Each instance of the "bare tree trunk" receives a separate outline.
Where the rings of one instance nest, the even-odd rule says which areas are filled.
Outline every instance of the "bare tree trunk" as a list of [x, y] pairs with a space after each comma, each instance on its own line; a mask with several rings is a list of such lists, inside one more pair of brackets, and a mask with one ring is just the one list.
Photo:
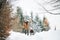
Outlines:
[[0, 7], [1, 5], [0, 12], [0, 40], [5, 40], [5, 38], [9, 36], [10, 26], [10, 14], [11, 10], [10, 12], [9, 2], [8, 4], [7, 0], [3, 0], [0, 4], [1, 4]]

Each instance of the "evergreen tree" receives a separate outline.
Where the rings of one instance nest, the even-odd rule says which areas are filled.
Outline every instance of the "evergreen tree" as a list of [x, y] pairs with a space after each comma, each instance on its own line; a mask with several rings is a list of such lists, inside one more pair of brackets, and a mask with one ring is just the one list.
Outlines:
[[38, 15], [35, 16], [36, 26], [35, 24], [36, 28], [35, 26], [36, 29], [34, 29], [38, 32], [42, 31], [43, 27], [43, 23], [39, 17], [38, 16]]
[[33, 19], [33, 12], [31, 12], [31, 19]]
[[39, 25], [41, 29], [39, 30], [43, 31], [43, 23], [40, 19], [39, 21]]
[[17, 13], [20, 18], [20, 24], [23, 25], [24, 17], [23, 18], [23, 13], [21, 8], [17, 7]]
[[39, 18], [37, 14], [35, 17], [36, 22], [40, 21], [39, 20]]

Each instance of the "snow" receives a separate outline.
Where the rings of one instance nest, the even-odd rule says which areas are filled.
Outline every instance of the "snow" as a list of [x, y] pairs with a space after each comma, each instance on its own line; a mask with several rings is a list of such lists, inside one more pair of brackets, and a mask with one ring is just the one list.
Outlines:
[[11, 31], [10, 34], [11, 32], [10, 36], [5, 40], [60, 40], [60, 30], [55, 30], [57, 31], [53, 30], [54, 31], [51, 30], [49, 31], [45, 31], [37, 33], [39, 32], [36, 32], [35, 35], [28, 35], [28, 36], [23, 33], [22, 33]]

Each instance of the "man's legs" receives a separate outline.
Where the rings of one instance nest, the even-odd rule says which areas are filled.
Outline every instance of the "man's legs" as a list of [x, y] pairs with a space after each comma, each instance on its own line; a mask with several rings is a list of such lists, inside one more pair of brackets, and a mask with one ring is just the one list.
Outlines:
[[26, 30], [27, 35], [29, 35], [29, 30]]

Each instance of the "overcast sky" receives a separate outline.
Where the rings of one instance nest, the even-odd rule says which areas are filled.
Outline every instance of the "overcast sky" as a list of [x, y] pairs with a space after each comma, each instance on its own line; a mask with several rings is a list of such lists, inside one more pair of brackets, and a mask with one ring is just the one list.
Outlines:
[[[29, 15], [30, 17], [30, 13], [33, 12], [33, 16], [35, 16], [37, 13], [41, 19], [45, 16], [47, 18], [52, 29], [54, 29], [55, 25], [57, 28], [58, 29], [60, 29], [60, 15], [54, 15], [47, 13], [46, 12], [41, 6], [37, 4], [37, 2], [41, 4], [43, 6], [48, 10], [50, 10], [54, 9], [54, 6], [53, 8], [51, 4], [47, 4], [46, 2], [50, 2], [52, 0], [17, 0], [16, 2], [12, 2], [12, 3], [14, 7], [14, 10], [16, 6], [18, 6], [22, 8], [24, 15]], [[58, 10], [50, 11], [53, 12], [60, 12], [59, 10], [60, 10], [59, 8]], [[54, 3], [54, 5], [55, 5], [55, 4]]]

